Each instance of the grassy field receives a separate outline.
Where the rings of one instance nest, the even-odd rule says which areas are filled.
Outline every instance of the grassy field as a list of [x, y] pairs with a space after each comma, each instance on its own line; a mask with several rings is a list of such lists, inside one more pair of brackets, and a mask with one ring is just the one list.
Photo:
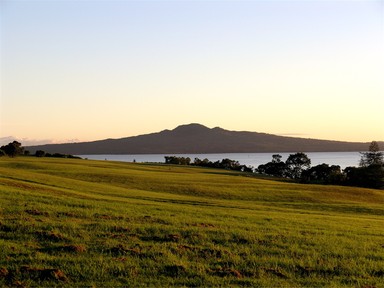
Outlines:
[[0, 163], [0, 286], [25, 287], [39, 286], [50, 287], [129, 287], [148, 286], [165, 287], [169, 286], [282, 287], [384, 287], [384, 191], [358, 188], [299, 184], [274, 181], [228, 171], [190, 167], [123, 163], [119, 162], [21, 157], [13, 159], [2, 156]]

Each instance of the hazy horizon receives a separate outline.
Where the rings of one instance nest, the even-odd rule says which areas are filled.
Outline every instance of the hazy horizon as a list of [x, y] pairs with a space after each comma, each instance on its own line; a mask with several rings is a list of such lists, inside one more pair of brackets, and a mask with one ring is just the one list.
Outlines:
[[[34, 146], [50, 144], [62, 144], [71, 143], [90, 142], [100, 140], [113, 139], [117, 139], [129, 137], [141, 136], [146, 134], [157, 133], [161, 132], [165, 130], [172, 130], [176, 128], [181, 126], [199, 124], [197, 125], [202, 125], [210, 129], [217, 128], [221, 128], [227, 130], [226, 128], [215, 126], [217, 127], [208, 127], [200, 123], [189, 123], [187, 124], [182, 124], [176, 127], [163, 129], [160, 131], [153, 131], [149, 133], [134, 135], [116, 138], [107, 137], [107, 138], [88, 140], [90, 141], [82, 141], [78, 139], [69, 139], [61, 141], [56, 141], [52, 139], [37, 139], [19, 138], [11, 136], [5, 137], [0, 137], [0, 146], [5, 145], [13, 141], [17, 141], [21, 142], [23, 146]], [[293, 137], [298, 138], [309, 139], [309, 137], [305, 137], [306, 135], [299, 134], [297, 135], [285, 134], [281, 135], [275, 134], [274, 135], [286, 137]], [[251, 132], [271, 134], [271, 133], [262, 132], [254, 131], [245, 131], [247, 132]], [[357, 142], [366, 143], [370, 143], [371, 141], [355, 141]], [[236, 131], [240, 132], [245, 130], [230, 130], [232, 131]], [[373, 140], [373, 141], [384, 142], [380, 140]], [[329, 139], [317, 139], [320, 140], [331, 140]]]
[[28, 141], [79, 142], [134, 136], [157, 132], [190, 123], [199, 123], [210, 128], [219, 127], [227, 130], [259, 132], [294, 137], [357, 142], [384, 141], [384, 0], [363, 1], [257, 1], [15, 1], [0, 1], [0, 81], [0, 140], [10, 136]]

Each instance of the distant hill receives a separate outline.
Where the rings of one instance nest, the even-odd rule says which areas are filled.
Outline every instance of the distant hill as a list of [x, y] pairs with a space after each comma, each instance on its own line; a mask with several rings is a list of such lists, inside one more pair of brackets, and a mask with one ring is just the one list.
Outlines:
[[42, 150], [49, 153], [59, 153], [76, 155], [89, 154], [176, 154], [199, 153], [246, 153], [269, 152], [330, 152], [353, 151], [366, 151], [370, 145], [368, 143], [333, 141], [280, 136], [263, 133], [240, 131], [230, 131], [217, 127], [211, 129], [199, 124], [191, 124], [187, 125], [182, 125], [172, 130], [164, 130], [160, 132], [118, 139], [108, 139], [90, 142], [59, 144], [51, 144], [25, 147], [33, 154], [36, 150]]

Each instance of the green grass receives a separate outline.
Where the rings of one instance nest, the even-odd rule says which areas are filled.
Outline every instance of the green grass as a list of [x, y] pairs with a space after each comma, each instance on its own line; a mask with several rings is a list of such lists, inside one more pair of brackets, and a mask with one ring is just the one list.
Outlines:
[[187, 286], [312, 287], [384, 287], [384, 191], [358, 188], [299, 184], [275, 181], [227, 171], [192, 167], [123, 163], [119, 162], [21, 157], [13, 159], [2, 157], [0, 163], [0, 286], [89, 287]]

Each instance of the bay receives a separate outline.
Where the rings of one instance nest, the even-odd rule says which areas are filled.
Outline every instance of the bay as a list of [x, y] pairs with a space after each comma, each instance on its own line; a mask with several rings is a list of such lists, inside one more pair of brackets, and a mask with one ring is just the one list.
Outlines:
[[[256, 168], [260, 165], [272, 161], [272, 154], [280, 154], [282, 157], [282, 161], [285, 161], [290, 155], [295, 153], [228, 153], [206, 154], [173, 154], [138, 154], [126, 155], [116, 154], [94, 155], [76, 155], [84, 158], [94, 160], [103, 160], [127, 162], [148, 163], [165, 163], [165, 156], [189, 157], [192, 163], [195, 158], [206, 159], [213, 162], [228, 158], [229, 159], [238, 161], [242, 165], [251, 166]], [[352, 166], [358, 166], [361, 156], [360, 152], [309, 152], [305, 154], [311, 159], [311, 166], [315, 166], [321, 164], [338, 165], [343, 169]]]

